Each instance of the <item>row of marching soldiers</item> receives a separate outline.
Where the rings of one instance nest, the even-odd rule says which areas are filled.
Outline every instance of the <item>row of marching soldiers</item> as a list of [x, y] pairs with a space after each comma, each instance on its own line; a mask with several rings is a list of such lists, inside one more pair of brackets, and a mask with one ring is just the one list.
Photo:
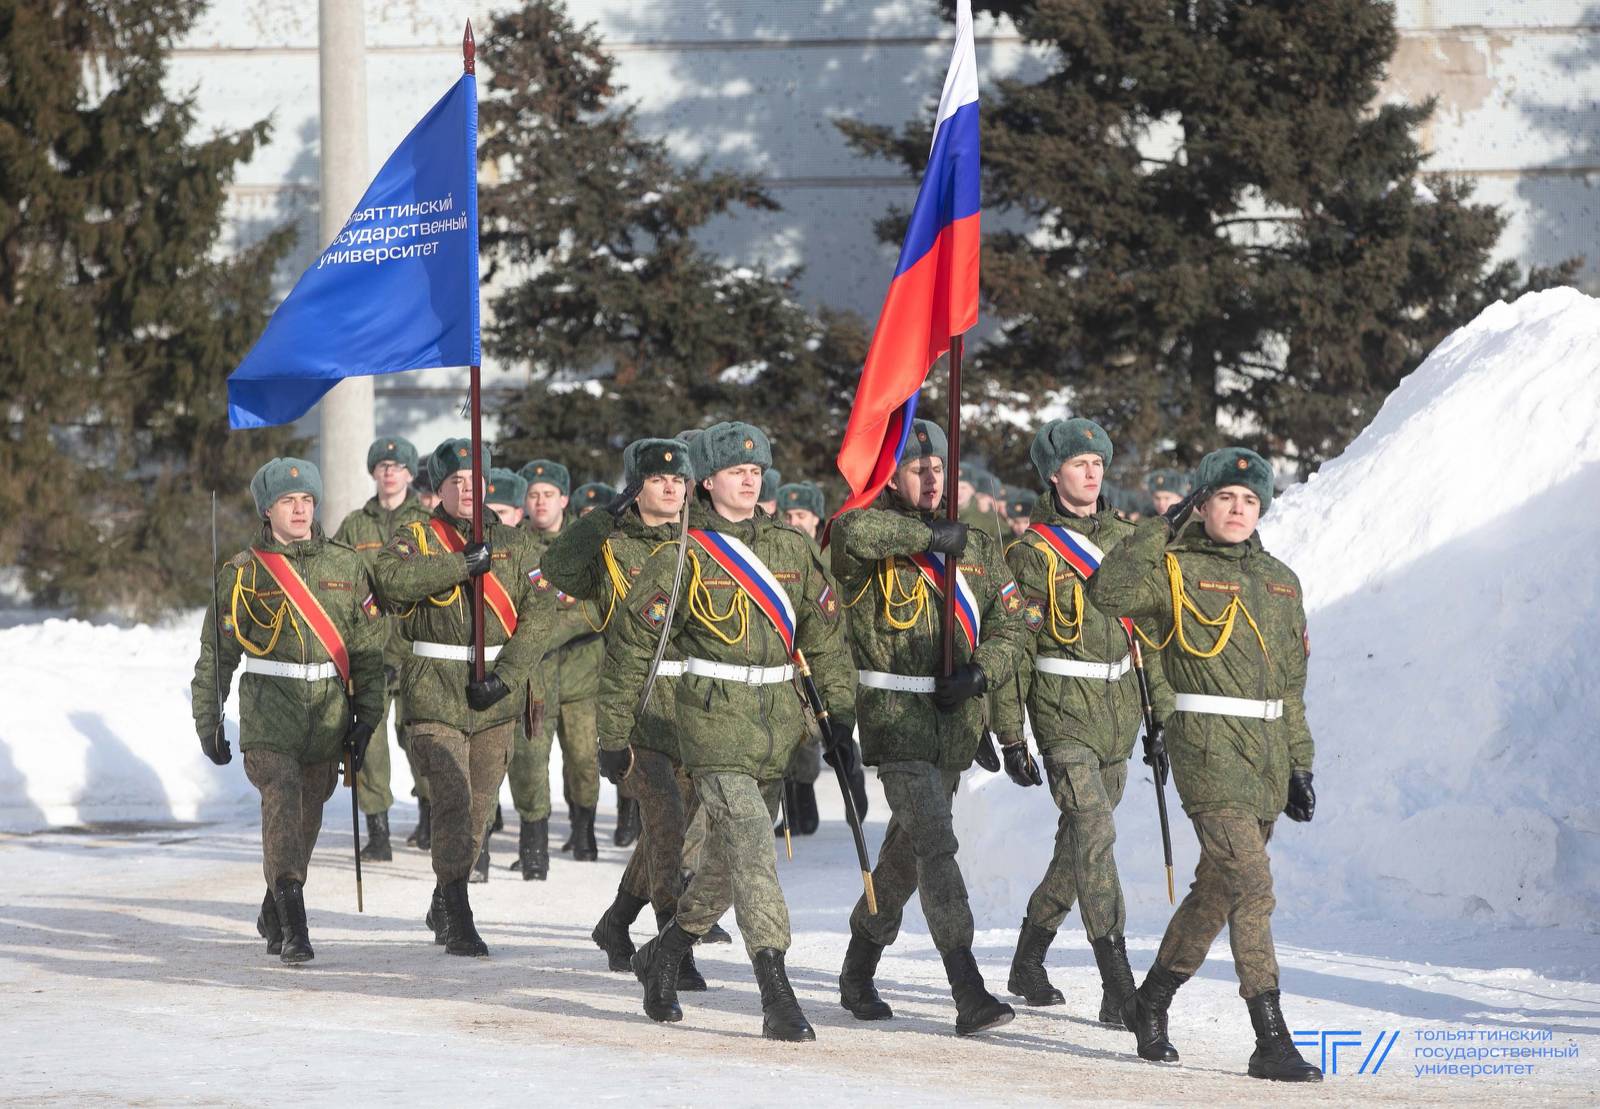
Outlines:
[[[1255, 452], [1231, 446], [1208, 455], [1177, 502], [1133, 525], [1102, 496], [1113, 443], [1094, 421], [1070, 418], [1039, 428], [1030, 452], [1042, 486], [1027, 520], [1004, 544], [986, 529], [945, 517], [947, 439], [937, 424], [915, 420], [898, 467], [875, 502], [837, 517], [827, 546], [775, 516], [762, 484], [773, 460], [766, 435], [741, 421], [628, 446], [624, 482], [552, 538], [494, 519], [472, 543], [471, 451], [463, 439], [440, 444], [424, 466], [439, 503], [369, 553], [323, 536], [314, 519], [321, 486], [310, 462], [275, 458], [251, 482], [263, 522], [259, 543], [222, 566], [192, 691], [202, 748], [217, 763], [231, 757], [215, 693], [243, 659], [239, 737], [248, 777], [261, 791], [266, 882], [258, 928], [286, 962], [311, 958], [301, 887], [339, 758], [359, 766], [385, 711], [387, 619], [407, 646], [397, 686], [409, 756], [429, 795], [435, 891], [425, 919], [450, 954], [485, 955], [466, 889], [519, 743], [561, 702], [542, 666], [568, 636], [562, 607], [590, 606], [603, 644], [595, 724], [598, 770], [638, 807], [643, 832], [613, 901], [592, 933], [613, 970], [637, 976], [652, 1020], [682, 1020], [679, 991], [705, 987], [691, 956], [731, 906], [760, 988], [764, 1036], [789, 1041], [815, 1039], [785, 973], [791, 931], [771, 839], [784, 779], [809, 734], [846, 781], [874, 766], [891, 812], [873, 876], [877, 897], [856, 902], [839, 980], [841, 1005], [861, 1021], [894, 1016], [876, 985], [878, 960], [898, 936], [904, 906], [917, 895], [950, 983], [959, 1035], [1006, 1025], [1015, 1012], [988, 991], [972, 952], [974, 929], [951, 816], [958, 778], [976, 760], [1025, 787], [1047, 785], [1060, 812], [1052, 861], [1028, 903], [1007, 985], [1030, 1005], [1063, 1004], [1044, 967], [1050, 944], [1075, 903], [1101, 975], [1100, 1021], [1129, 1029], [1142, 1059], [1175, 1063], [1167, 1010], [1226, 924], [1256, 1040], [1251, 1076], [1313, 1082], [1322, 1074], [1299, 1056], [1280, 1009], [1267, 846], [1278, 814], [1311, 820], [1313, 747], [1302, 703], [1309, 646], [1298, 578], [1263, 549], [1255, 525], [1273, 498], [1273, 469]], [[1141, 986], [1129, 966], [1113, 819], [1142, 722], [1134, 637], [1141, 643], [1153, 710], [1144, 756], [1160, 783], [1171, 774], [1200, 843], [1200, 864]], [[955, 666], [943, 666], [941, 620], [946, 559], [957, 560]], [[477, 577], [485, 583], [485, 679], [473, 681], [469, 595]], [[796, 683], [808, 666], [827, 711], [808, 719]], [[629, 929], [647, 905], [656, 911], [653, 938], [636, 950]], [[706, 829], [691, 870], [683, 865], [690, 821]], [[508, 476], [483, 458], [491, 506]], [[821, 521], [822, 503], [805, 493], [810, 522]]]

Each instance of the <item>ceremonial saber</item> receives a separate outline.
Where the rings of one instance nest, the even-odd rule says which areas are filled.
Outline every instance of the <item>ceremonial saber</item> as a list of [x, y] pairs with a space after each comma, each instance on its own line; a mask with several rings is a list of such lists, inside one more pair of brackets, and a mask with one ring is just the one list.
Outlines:
[[[836, 759], [833, 768], [843, 798], [847, 823], [851, 830], [860, 869], [869, 915], [877, 915], [877, 904], [871, 864], [859, 814], [856, 810], [848, 779], [842, 766]], [[828, 727], [829, 713], [813, 681], [810, 668], [802, 652], [796, 649], [794, 659], [806, 701], [820, 727]], [[852, 737], [846, 737], [844, 742], [854, 742]]]
[[358, 913], [364, 912], [364, 906], [361, 861], [361, 836], [355, 772], [353, 768], [355, 753], [352, 746], [346, 751], [344, 784], [349, 788], [352, 808], [352, 816], [356, 891], [357, 895]]
[[[1125, 626], [1130, 646], [1131, 657], [1140, 695], [1141, 707], [1146, 731], [1147, 743], [1154, 734], [1155, 724], [1152, 700], [1140, 646], [1137, 641], [1130, 621]], [[1166, 872], [1169, 904], [1175, 904], [1174, 867], [1168, 815], [1162, 778], [1159, 767], [1151, 766], [1158, 804], [1158, 812]]]

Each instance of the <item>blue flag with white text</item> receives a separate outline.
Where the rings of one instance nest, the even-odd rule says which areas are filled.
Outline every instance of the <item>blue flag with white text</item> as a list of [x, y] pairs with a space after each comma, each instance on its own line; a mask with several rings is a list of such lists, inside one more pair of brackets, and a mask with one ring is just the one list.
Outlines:
[[338, 236], [318, 256], [273, 315], [260, 339], [228, 380], [230, 427], [237, 429], [289, 423], [306, 413], [342, 378], [430, 368], [480, 364], [478, 225], [476, 179], [477, 102], [474, 75], [466, 75], [427, 113], [384, 164]]

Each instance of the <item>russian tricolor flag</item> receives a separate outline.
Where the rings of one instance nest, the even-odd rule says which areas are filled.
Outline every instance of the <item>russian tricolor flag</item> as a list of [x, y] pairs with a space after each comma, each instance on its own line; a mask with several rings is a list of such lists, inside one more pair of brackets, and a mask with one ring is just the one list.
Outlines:
[[933, 363], [950, 348], [950, 339], [976, 325], [978, 306], [980, 238], [980, 148], [978, 87], [970, 0], [958, 0], [957, 35], [938, 110], [930, 158], [861, 376], [836, 465], [852, 490], [840, 513], [871, 503], [893, 473], [910, 430], [919, 391]]

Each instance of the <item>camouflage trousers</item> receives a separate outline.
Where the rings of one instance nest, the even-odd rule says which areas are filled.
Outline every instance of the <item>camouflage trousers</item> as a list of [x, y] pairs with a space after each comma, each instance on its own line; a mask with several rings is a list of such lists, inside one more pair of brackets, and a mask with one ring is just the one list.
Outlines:
[[435, 876], [441, 884], [467, 877], [479, 854], [510, 761], [517, 723], [510, 720], [470, 735], [438, 722], [416, 722], [409, 727], [412, 750], [429, 782], [432, 811], [432, 860]]
[[897, 939], [906, 903], [917, 893], [935, 943], [940, 953], [971, 946], [975, 929], [966, 888], [956, 861], [958, 842], [953, 829], [952, 800], [960, 775], [920, 760], [883, 763], [877, 770], [892, 814], [873, 874], [878, 907], [877, 915], [869, 915], [864, 894], [858, 901], [850, 917], [851, 931], [885, 947]]
[[1095, 751], [1076, 743], [1051, 748], [1043, 757], [1049, 786], [1060, 813], [1051, 863], [1028, 903], [1026, 921], [1048, 932], [1056, 932], [1076, 900], [1089, 941], [1124, 934], [1125, 907], [1113, 850], [1115, 841], [1114, 810], [1123, 795], [1127, 771], [1126, 761], [1102, 766]]
[[692, 780], [666, 755], [646, 748], [635, 747], [635, 766], [620, 788], [624, 795], [639, 803], [642, 830], [619, 883], [619, 890], [641, 900], [648, 900], [657, 914], [675, 914], [683, 886], [683, 842], [689, 820], [700, 806]]
[[247, 778], [261, 794], [263, 868], [267, 886], [272, 888], [280, 877], [306, 883], [310, 858], [322, 824], [323, 806], [333, 793], [338, 780], [337, 760], [305, 764], [290, 756], [263, 748], [244, 751], [243, 758]]
[[565, 703], [545, 714], [543, 727], [530, 735], [525, 728], [519, 732], [509, 774], [513, 802], [521, 819], [532, 821], [549, 818], [552, 806], [549, 777], [550, 754], [554, 741], [559, 737], [563, 760], [564, 795], [569, 805], [595, 809], [599, 798], [597, 704], [593, 698]]
[[391, 784], [391, 750], [389, 746], [389, 721], [394, 719], [398, 745], [407, 756], [415, 785], [415, 795], [420, 799], [428, 799], [426, 777], [419, 773], [415, 760], [411, 756], [405, 727], [400, 722], [403, 717], [397, 688], [389, 691], [382, 717], [376, 729], [357, 779], [357, 794], [360, 811], [365, 814], [386, 813], [393, 805], [394, 799]]
[[787, 951], [791, 940], [788, 910], [778, 881], [772, 828], [777, 813], [782, 781], [758, 782], [752, 777], [737, 773], [711, 773], [695, 776], [693, 782], [709, 829], [699, 867], [678, 900], [677, 923], [696, 937], [704, 935], [732, 905], [748, 954], [764, 948]]
[[1275, 905], [1267, 848], [1274, 826], [1243, 810], [1221, 810], [1193, 815], [1202, 853], [1191, 888], [1168, 924], [1157, 958], [1168, 969], [1188, 976], [1196, 973], [1226, 923], [1242, 997], [1248, 999], [1278, 988], [1279, 972], [1271, 930], [1271, 915]]
[[794, 749], [785, 772], [786, 778], [802, 784], [814, 784], [820, 776], [823, 763], [820, 741], [813, 735], [808, 734]]
[[706, 811], [697, 804], [689, 817], [684, 838], [682, 856], [682, 868], [691, 874], [699, 869], [707, 837], [708, 825]]

